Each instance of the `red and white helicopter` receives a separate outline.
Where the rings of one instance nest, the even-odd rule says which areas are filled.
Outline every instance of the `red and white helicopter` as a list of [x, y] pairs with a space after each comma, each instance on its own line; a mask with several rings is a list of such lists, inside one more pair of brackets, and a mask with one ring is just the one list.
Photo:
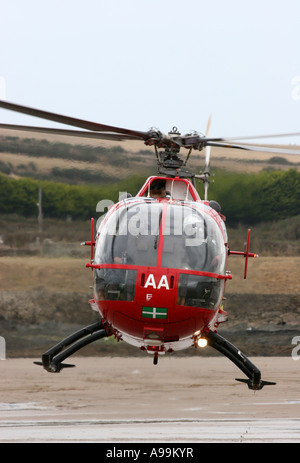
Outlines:
[[[234, 143], [238, 139], [212, 138], [208, 136], [209, 123], [205, 136], [197, 133], [182, 135], [174, 128], [166, 135], [155, 129], [145, 132], [119, 128], [77, 119], [2, 101], [0, 107], [81, 128], [86, 130], [70, 130], [0, 124], [0, 128], [115, 140], [141, 140], [147, 145], [154, 146], [159, 174], [148, 178], [136, 196], [125, 195], [106, 212], [97, 230], [92, 219], [90, 240], [84, 243], [91, 246], [90, 262], [86, 266], [93, 270], [94, 296], [90, 303], [92, 309], [98, 312], [99, 320], [69, 336], [42, 355], [42, 362], [35, 362], [50, 372], [58, 372], [65, 367], [75, 366], [62, 363], [66, 358], [86, 345], [106, 336], [114, 336], [152, 355], [154, 364], [158, 361], [158, 356], [189, 348], [208, 345], [214, 348], [230, 359], [248, 378], [237, 380], [247, 383], [249, 388], [256, 390], [275, 383], [261, 380], [261, 372], [241, 351], [217, 333], [218, 326], [228, 318], [222, 306], [226, 282], [232, 278], [227, 266], [229, 255], [240, 255], [245, 257], [245, 269], [244, 278], [246, 278], [248, 258], [257, 256], [249, 251], [250, 229], [248, 233], [246, 251], [237, 252], [229, 249], [224, 217], [218, 203], [207, 199], [209, 182], [210, 146], [287, 153], [293, 151]], [[196, 175], [187, 171], [185, 167], [192, 150], [205, 150], [205, 168], [202, 174]], [[196, 178], [204, 183], [204, 199], [201, 200], [195, 187]], [[188, 150], [186, 160], [180, 159], [179, 152], [183, 148]]]

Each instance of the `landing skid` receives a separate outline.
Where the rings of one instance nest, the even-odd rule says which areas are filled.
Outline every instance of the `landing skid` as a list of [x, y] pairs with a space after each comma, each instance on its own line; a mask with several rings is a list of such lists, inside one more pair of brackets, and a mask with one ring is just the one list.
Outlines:
[[261, 373], [259, 369], [238, 349], [232, 344], [224, 338], [218, 334], [210, 330], [205, 336], [207, 340], [209, 345], [217, 350], [231, 360], [240, 370], [244, 372], [249, 379], [244, 379], [236, 378], [237, 381], [243, 382], [247, 384], [250, 389], [254, 390], [258, 390], [262, 389], [266, 385], [275, 385], [275, 382], [270, 382], [261, 380]]
[[35, 364], [43, 366], [48, 372], [56, 373], [60, 372], [64, 368], [74, 367], [76, 365], [62, 363], [62, 361], [83, 347], [97, 340], [108, 336], [107, 332], [101, 322], [99, 321], [83, 328], [69, 336], [48, 350], [47, 352], [42, 355], [42, 362], [34, 362]]
[[[76, 365], [61, 363], [68, 357], [83, 347], [97, 340], [110, 335], [100, 320], [88, 326], [83, 328], [62, 340], [42, 355], [42, 362], [33, 362], [41, 366], [49, 372], [57, 373], [66, 368], [74, 367]], [[213, 331], [209, 331], [205, 336], [209, 345], [217, 350], [233, 362], [239, 369], [245, 373], [248, 379], [244, 379], [236, 378], [236, 380], [247, 384], [250, 390], [260, 390], [266, 385], [275, 385], [276, 383], [261, 380], [261, 374], [259, 369], [237, 348], [223, 337]], [[157, 355], [154, 362], [157, 363]]]

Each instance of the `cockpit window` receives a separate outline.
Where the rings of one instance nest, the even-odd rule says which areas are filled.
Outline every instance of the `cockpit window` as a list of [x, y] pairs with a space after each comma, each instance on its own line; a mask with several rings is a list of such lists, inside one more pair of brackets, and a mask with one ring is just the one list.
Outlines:
[[95, 255], [95, 262], [98, 264], [110, 264], [156, 266], [159, 240], [159, 234], [162, 215], [162, 205], [151, 200], [137, 203], [130, 202], [126, 203], [126, 207], [122, 207], [113, 213], [107, 220], [100, 232], [100, 236]]
[[218, 307], [221, 301], [224, 287], [224, 280], [217, 280], [214, 278], [203, 276], [188, 274], [180, 274], [179, 277], [177, 300], [177, 304], [187, 306], [204, 308], [213, 310]]
[[207, 213], [192, 207], [177, 205], [170, 205], [167, 210], [163, 247], [162, 267], [174, 268], [188, 270], [195, 270], [220, 274], [224, 274], [225, 270], [225, 250], [224, 241], [220, 230], [215, 222]]
[[137, 271], [117, 268], [106, 268], [104, 269], [95, 269], [94, 276], [94, 293], [97, 301], [105, 300], [134, 301]]
[[[122, 206], [107, 217], [102, 226], [95, 254], [95, 264], [135, 265], [142, 266], [154, 266], [161, 265], [162, 267], [213, 273], [225, 275], [226, 251], [222, 234], [217, 224], [211, 216], [201, 208], [180, 204], [162, 203], [149, 199], [140, 201], [126, 200]], [[158, 257], [158, 249], [162, 244], [162, 253]], [[164, 234], [159, 234], [162, 226]]]

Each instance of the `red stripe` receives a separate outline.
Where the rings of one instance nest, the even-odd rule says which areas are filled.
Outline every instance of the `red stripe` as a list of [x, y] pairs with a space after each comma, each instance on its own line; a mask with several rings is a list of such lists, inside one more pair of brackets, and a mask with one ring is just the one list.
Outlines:
[[158, 252], [157, 259], [157, 267], [161, 267], [162, 257], [163, 252], [164, 232], [166, 219], [166, 215], [168, 204], [169, 203], [164, 203], [163, 206], [162, 213], [162, 217], [160, 225], [159, 238]]
[[[137, 270], [154, 272], [157, 267], [148, 267], [136, 265], [130, 265], [108, 264], [93, 264], [87, 263], [86, 266], [87, 268], [100, 269], [109, 268], [116, 269]], [[223, 280], [232, 279], [232, 275], [225, 275], [209, 272], [200, 271], [194, 270], [187, 270], [175, 268], [169, 268], [165, 267], [169, 274], [170, 272], [174, 273], [176, 272], [182, 274], [182, 273], [187, 274], [210, 277], [211, 278], [221, 279]]]

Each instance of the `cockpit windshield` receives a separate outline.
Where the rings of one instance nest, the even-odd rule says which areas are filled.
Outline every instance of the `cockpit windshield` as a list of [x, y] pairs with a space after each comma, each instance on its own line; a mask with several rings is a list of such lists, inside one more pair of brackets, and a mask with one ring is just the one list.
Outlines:
[[[126, 200], [105, 219], [101, 227], [96, 249], [94, 262], [98, 265], [107, 264], [102, 268], [95, 270], [95, 292], [97, 300], [117, 300], [130, 301], [134, 300], [137, 271], [136, 266], [173, 268], [181, 270], [179, 274], [177, 304], [214, 309], [220, 302], [225, 280], [219, 279], [214, 275], [225, 275], [226, 255], [226, 249], [222, 233], [214, 219], [209, 215], [209, 209], [197, 204], [159, 202], [147, 198], [142, 200]], [[205, 272], [200, 274], [196, 272]]]
[[95, 261], [99, 264], [120, 264], [133, 265], [156, 266], [159, 241], [159, 237], [162, 214], [162, 204], [147, 200], [141, 202], [135, 203], [129, 200], [124, 207], [117, 210], [109, 217], [101, 231], [99, 242], [96, 250]]
[[224, 241], [220, 230], [218, 226], [211, 216], [203, 211], [196, 208], [174, 204], [169, 206], [166, 213], [166, 220], [164, 232], [164, 236], [162, 260], [162, 267], [174, 268], [188, 270], [195, 270], [220, 274], [224, 274], [225, 268], [225, 250]]
[[[95, 263], [100, 264], [107, 264], [153, 266], [159, 265], [163, 267], [224, 274], [225, 270], [225, 247], [220, 229], [212, 217], [201, 209], [187, 205], [156, 202], [151, 200], [144, 200], [140, 202], [129, 200], [124, 202], [124, 206], [118, 209], [108, 217], [101, 230], [100, 237], [96, 250]], [[162, 246], [162, 252], [158, 253], [158, 248]]]

